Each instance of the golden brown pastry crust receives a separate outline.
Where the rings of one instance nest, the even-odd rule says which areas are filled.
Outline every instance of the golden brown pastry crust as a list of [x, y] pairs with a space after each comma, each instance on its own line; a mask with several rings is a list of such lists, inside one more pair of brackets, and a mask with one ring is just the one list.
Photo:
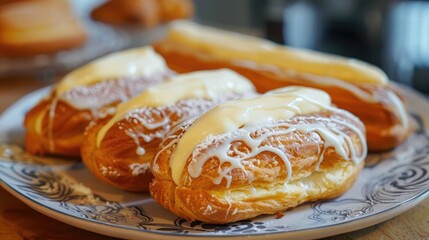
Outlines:
[[62, 50], [73, 48], [81, 45], [85, 42], [87, 37], [85, 31], [72, 11], [67, 1], [63, 0], [22, 0], [0, 4], [0, 55], [12, 57], [22, 57], [56, 52]]
[[[287, 171], [285, 165], [275, 153], [263, 151], [250, 159], [241, 160], [245, 170], [237, 168], [231, 171], [231, 181], [229, 187], [224, 177], [219, 185], [212, 182], [220, 174], [218, 170], [228, 168], [227, 164], [220, 165], [219, 159], [212, 157], [204, 163], [201, 174], [196, 178], [191, 177], [188, 172], [187, 167], [193, 160], [192, 155], [188, 158], [184, 170], [180, 177], [178, 186], [172, 179], [169, 163], [171, 155], [176, 145], [171, 141], [178, 141], [189, 126], [184, 124], [171, 134], [161, 144], [156, 157], [152, 160], [151, 168], [154, 178], [150, 186], [150, 192], [154, 200], [177, 215], [191, 221], [197, 220], [209, 223], [221, 224], [249, 218], [264, 214], [270, 214], [285, 210], [305, 202], [335, 197], [346, 191], [355, 180], [363, 166], [363, 161], [357, 164], [343, 159], [330, 146], [323, 152], [324, 140], [319, 134], [314, 132], [306, 133], [296, 132], [280, 135], [277, 139], [267, 138], [265, 144], [281, 144], [285, 153], [289, 156], [292, 169], [292, 176], [287, 180]], [[347, 115], [325, 111], [317, 113], [293, 117], [286, 122], [291, 123], [312, 123], [314, 116], [328, 120], [333, 118], [342, 119], [353, 124], [360, 129], [364, 128], [357, 119], [348, 114]], [[362, 154], [364, 148], [357, 135], [346, 127], [339, 124], [335, 126], [342, 132], [351, 137], [355, 150]], [[245, 143], [234, 141], [236, 149], [244, 149], [248, 147]], [[316, 168], [321, 153], [325, 153], [319, 169]], [[213, 146], [207, 146], [202, 154]], [[251, 182], [248, 176], [253, 176]], [[275, 131], [281, 129], [269, 129]], [[230, 157], [235, 155], [231, 152]]]
[[[78, 110], [67, 103], [63, 101], [54, 100], [54, 97], [40, 102], [26, 114], [24, 125], [27, 131], [26, 133], [25, 140], [26, 151], [31, 154], [43, 155], [52, 154], [66, 156], [79, 156], [80, 148], [83, 138], [83, 133], [89, 121], [93, 116], [89, 110]], [[43, 125], [39, 131], [38, 129], [40, 128], [39, 124]], [[51, 113], [53, 117], [49, 117]]]
[[[173, 74], [167, 71], [165, 75], [153, 76], [146, 78], [140, 78], [136, 79], [128, 78], [109, 80], [100, 82], [87, 86], [78, 86], [72, 89], [61, 96], [55, 96], [55, 87], [50, 96], [46, 99], [42, 100], [26, 114], [24, 125], [27, 131], [25, 139], [26, 149], [30, 154], [44, 155], [49, 154], [78, 157], [80, 156], [80, 148], [82, 144], [84, 132], [90, 121], [103, 115], [108, 109], [117, 105], [126, 98], [131, 98], [148, 87], [155, 85], [164, 81], [166, 77]], [[104, 103], [96, 109], [78, 108], [72, 104], [77, 101], [81, 102], [86, 100], [93, 102]]]
[[379, 86], [368, 84], [353, 84], [357, 88], [371, 95], [384, 100], [370, 101], [362, 100], [347, 89], [333, 84], [317, 83], [313, 80], [309, 80], [309, 74], [291, 73], [277, 69], [273, 71], [267, 68], [250, 67], [245, 65], [238, 64], [232, 61], [219, 60], [209, 53], [204, 51], [203, 49], [197, 50], [166, 40], [154, 44], [155, 50], [165, 58], [169, 67], [180, 73], [205, 69], [229, 68], [239, 73], [252, 81], [259, 92], [264, 92], [278, 88], [292, 85], [296, 85], [316, 88], [324, 90], [331, 96], [332, 100], [335, 105], [352, 113], [359, 117], [365, 124], [367, 131], [368, 149], [373, 152], [385, 151], [394, 148], [406, 140], [411, 132], [411, 124], [404, 127], [397, 108], [388, 95], [392, 94], [399, 95], [397, 90], [391, 85], [385, 86]]

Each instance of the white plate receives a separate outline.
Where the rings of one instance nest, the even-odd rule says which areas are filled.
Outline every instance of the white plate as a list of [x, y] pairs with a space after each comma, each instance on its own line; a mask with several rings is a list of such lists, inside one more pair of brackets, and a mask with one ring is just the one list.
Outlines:
[[225, 225], [215, 225], [198, 222], [188, 222], [168, 212], [154, 202], [148, 194], [135, 194], [115, 189], [100, 182], [92, 176], [82, 163], [73, 160], [41, 158], [28, 155], [22, 149], [24, 131], [22, 124], [24, 115], [48, 90], [42, 89], [23, 98], [7, 110], [0, 118], [0, 173], [0, 182], [8, 191], [34, 209], [60, 221], [91, 231], [111, 236], [132, 239], [165, 239], [188, 238], [213, 237], [230, 238], [244, 236], [255, 239], [313, 239], [338, 234], [363, 228], [391, 218], [409, 209], [425, 199], [429, 194], [429, 105], [424, 98], [411, 90], [405, 90], [405, 95], [418, 128], [408, 141], [392, 152], [368, 156], [367, 165], [352, 188], [342, 196], [336, 199], [305, 204], [286, 212], [284, 217], [277, 219], [271, 214], [244, 221]]

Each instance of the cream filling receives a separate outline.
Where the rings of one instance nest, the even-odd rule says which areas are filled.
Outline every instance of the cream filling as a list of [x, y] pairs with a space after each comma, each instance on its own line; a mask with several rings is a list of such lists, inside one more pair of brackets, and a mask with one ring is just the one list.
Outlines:
[[171, 78], [168, 82], [158, 85], [149, 89], [140, 95], [132, 99], [117, 106], [117, 110], [114, 116], [110, 119], [108, 123], [101, 128], [97, 136], [97, 146], [99, 146], [107, 131], [116, 123], [122, 119], [126, 114], [132, 110], [144, 107], [153, 107], [170, 105], [174, 105], [177, 101], [185, 99], [199, 98], [211, 100], [216, 100], [220, 96], [235, 93], [248, 93], [254, 91], [254, 86], [244, 77], [231, 70], [225, 69], [219, 69], [221, 70], [199, 71], [185, 74], [181, 74]]
[[150, 76], [157, 73], [164, 73], [168, 68], [165, 62], [165, 60], [150, 47], [143, 47], [141, 48], [131, 49], [124, 51], [111, 54], [96, 60], [77, 69], [66, 75], [58, 84], [55, 90], [58, 96], [75, 87], [94, 84], [101, 81], [124, 77], [129, 77]]
[[[223, 178], [227, 179], [229, 187], [231, 179], [229, 172], [236, 168], [243, 168], [241, 160], [253, 157], [264, 151], [271, 151], [281, 157], [288, 170], [289, 178], [291, 173], [291, 167], [286, 155], [277, 148], [268, 146], [260, 147], [261, 142], [269, 135], [254, 139], [248, 134], [263, 126], [268, 126], [277, 120], [283, 120], [291, 118], [297, 115], [314, 113], [326, 109], [334, 111], [343, 111], [332, 107], [329, 95], [323, 91], [304, 87], [286, 87], [255, 98], [239, 100], [223, 104], [216, 107], [204, 114], [191, 125], [183, 135], [171, 155], [169, 163], [173, 181], [179, 186], [180, 177], [185, 167], [188, 158], [192, 155], [193, 159], [188, 168], [189, 176], [196, 178], [201, 174], [202, 166], [211, 157], [217, 157], [222, 162], [228, 162], [232, 165], [223, 172], [219, 172], [219, 177], [213, 180], [215, 184], [219, 184]], [[325, 149], [332, 146], [342, 158], [360, 162], [365, 158], [366, 154], [365, 136], [358, 128], [347, 122], [340, 123], [357, 133], [363, 147], [363, 154], [358, 155], [349, 136], [323, 124], [305, 124], [289, 126], [288, 132], [274, 133], [269, 130], [267, 134], [275, 135], [298, 131], [306, 133], [311, 132], [318, 132], [325, 141]], [[233, 136], [228, 136], [224, 142], [209, 153], [201, 155], [196, 147], [203, 142], [212, 143], [218, 135], [229, 133], [236, 131]], [[236, 158], [229, 157], [228, 153], [231, 141], [243, 141], [253, 150]]]
[[357, 83], [367, 83], [381, 85], [387, 84], [388, 78], [382, 70], [372, 65], [358, 60], [325, 54], [307, 50], [288, 48], [265, 40], [214, 28], [202, 26], [191, 22], [183, 21], [176, 21], [170, 25], [169, 31], [166, 40], [182, 44], [198, 50], [204, 51], [219, 59], [234, 60], [247, 60], [259, 63], [273, 65], [277, 66], [285, 70], [294, 70], [299, 72], [310, 73], [323, 76], [327, 76], [341, 79], [348, 82]]

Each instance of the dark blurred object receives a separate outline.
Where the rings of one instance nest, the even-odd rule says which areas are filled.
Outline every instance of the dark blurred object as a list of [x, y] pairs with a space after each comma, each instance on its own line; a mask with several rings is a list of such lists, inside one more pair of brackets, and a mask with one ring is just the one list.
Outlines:
[[93, 10], [91, 14], [93, 19], [110, 24], [121, 26], [131, 26], [152, 27], [162, 23], [178, 19], [190, 18], [193, 13], [193, 5], [191, 0], [109, 0]]
[[286, 38], [283, 39], [285, 44], [296, 47], [303, 48], [315, 49], [319, 47], [318, 45], [321, 40], [321, 35], [323, 31], [323, 19], [320, 12], [318, 11], [318, 7], [305, 1], [299, 1], [291, 4], [286, 7], [283, 12], [283, 33]]
[[86, 41], [87, 36], [82, 26], [77, 18], [74, 14], [69, 4], [66, 0], [22, 0], [18, 1], [9, 1], [6, 3], [0, 3], [0, 56], [17, 57], [24, 57], [56, 52], [80, 46]]
[[407, 1], [396, 4], [391, 8], [387, 24], [385, 52], [384, 53], [386, 69], [389, 76], [426, 93], [429, 93], [429, 2]]
[[307, 48], [319, 51], [360, 59], [379, 66], [381, 65], [381, 50], [380, 46], [382, 39], [382, 17], [385, 13], [390, 0], [373, 1], [357, 0], [344, 1], [326, 0], [321, 1], [315, 0], [309, 0], [305, 1], [284, 1], [283, 24], [284, 22], [284, 40], [286, 44], [295, 47]]

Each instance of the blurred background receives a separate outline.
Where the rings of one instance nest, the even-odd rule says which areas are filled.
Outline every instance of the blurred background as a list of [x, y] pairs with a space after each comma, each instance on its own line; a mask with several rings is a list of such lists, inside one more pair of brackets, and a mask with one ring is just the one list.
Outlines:
[[376, 65], [382, 68], [392, 80], [409, 85], [425, 93], [429, 93], [429, 1], [372, 0], [294, 0], [268, 0], [264, 1], [252, 0], [195, 0], [197, 10], [195, 18], [198, 22], [224, 27], [241, 29], [289, 46], [304, 48], [360, 59]]
[[[126, 48], [147, 44], [162, 37], [167, 22], [179, 18], [191, 18], [200, 23], [267, 38], [276, 42], [290, 46], [315, 50], [360, 59], [381, 67], [392, 80], [414, 87], [424, 93], [429, 94], [429, 1], [371, 0], [264, 0], [196, 0], [190, 1], [194, 10], [183, 15], [157, 21], [150, 17], [153, 10], [146, 0], [116, 1], [117, 2], [135, 2], [127, 10], [114, 5], [115, 0], [68, 0], [71, 15], [53, 14], [52, 19], [75, 18], [83, 30], [75, 26], [69, 28], [76, 32], [83, 31], [85, 40], [74, 46], [67, 46], [63, 49], [59, 48], [46, 53], [16, 54], [7, 45], [1, 50], [1, 32], [8, 17], [22, 18], [18, 24], [37, 30], [38, 24], [32, 23], [30, 6], [20, 10], [5, 10], [4, 6], [16, 1], [10, 0], [0, 0], [0, 78], [8, 78], [19, 75], [33, 75], [36, 79], [49, 80], [90, 60], [110, 52]], [[52, 5], [52, 1], [67, 2], [66, 0], [18, 0], [18, 2], [45, 2]], [[96, 8], [102, 8], [103, 4], [108, 6], [96, 13]], [[57, 12], [57, 9], [45, 10], [37, 10]], [[75, 38], [83, 37], [76, 34]], [[50, 18], [49, 14], [43, 17]], [[58, 26], [58, 20], [54, 20]]]

